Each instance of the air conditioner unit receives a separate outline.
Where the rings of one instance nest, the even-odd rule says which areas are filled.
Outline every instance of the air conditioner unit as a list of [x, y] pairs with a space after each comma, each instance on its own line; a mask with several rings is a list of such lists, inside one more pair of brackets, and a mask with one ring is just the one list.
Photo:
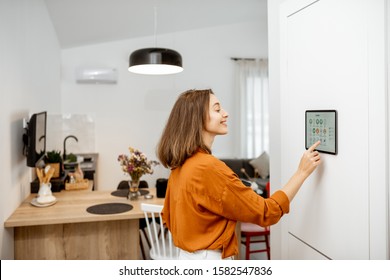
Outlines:
[[114, 68], [90, 68], [80, 67], [76, 69], [76, 83], [101, 84], [116, 84], [117, 82], [117, 70]]

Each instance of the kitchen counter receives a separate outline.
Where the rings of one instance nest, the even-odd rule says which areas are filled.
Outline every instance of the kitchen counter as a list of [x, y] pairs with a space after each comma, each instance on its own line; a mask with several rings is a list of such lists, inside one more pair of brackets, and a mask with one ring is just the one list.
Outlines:
[[[139, 219], [145, 217], [140, 208], [141, 203], [163, 204], [164, 198], [156, 198], [155, 188], [148, 188], [149, 192], [155, 196], [151, 199], [141, 198], [137, 201], [131, 201], [124, 197], [118, 197], [111, 195], [111, 191], [63, 191], [52, 194], [58, 199], [54, 205], [42, 208], [34, 206], [30, 203], [37, 195], [32, 193], [14, 212], [4, 223], [5, 228], [14, 228], [15, 259], [139, 259]], [[116, 202], [131, 204], [134, 208], [127, 212], [116, 214], [91, 214], [86, 211], [88, 207], [98, 204]]]

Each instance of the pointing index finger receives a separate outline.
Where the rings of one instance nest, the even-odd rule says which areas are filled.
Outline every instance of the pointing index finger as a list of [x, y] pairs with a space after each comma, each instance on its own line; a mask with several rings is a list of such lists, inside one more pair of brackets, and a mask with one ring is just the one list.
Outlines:
[[321, 141], [318, 141], [315, 143], [310, 147], [309, 147], [308, 151], [311, 152], [313, 152], [321, 143]]

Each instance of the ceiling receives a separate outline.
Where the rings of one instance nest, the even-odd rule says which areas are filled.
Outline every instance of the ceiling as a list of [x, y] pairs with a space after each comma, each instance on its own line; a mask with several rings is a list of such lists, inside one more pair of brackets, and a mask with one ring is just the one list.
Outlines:
[[267, 0], [65, 0], [45, 0], [50, 16], [57, 34], [60, 45], [63, 49], [118, 40], [128, 39], [137, 37], [154, 36], [156, 26], [156, 35], [195, 29], [207, 28], [215, 26], [251, 21], [267, 16]]

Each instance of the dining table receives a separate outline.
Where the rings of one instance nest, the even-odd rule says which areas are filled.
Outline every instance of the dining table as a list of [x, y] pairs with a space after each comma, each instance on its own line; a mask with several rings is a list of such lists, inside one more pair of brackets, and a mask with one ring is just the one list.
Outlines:
[[116, 191], [63, 190], [52, 194], [57, 199], [49, 205], [42, 205], [36, 203], [37, 193], [30, 194], [4, 223], [4, 228], [13, 230], [14, 240], [14, 258], [28, 260], [110, 260], [139, 259], [139, 220], [145, 217], [140, 203], [163, 204], [165, 199], [156, 197], [156, 188], [147, 188], [148, 195], [142, 195], [136, 200], [128, 200], [126, 195], [117, 195]]

